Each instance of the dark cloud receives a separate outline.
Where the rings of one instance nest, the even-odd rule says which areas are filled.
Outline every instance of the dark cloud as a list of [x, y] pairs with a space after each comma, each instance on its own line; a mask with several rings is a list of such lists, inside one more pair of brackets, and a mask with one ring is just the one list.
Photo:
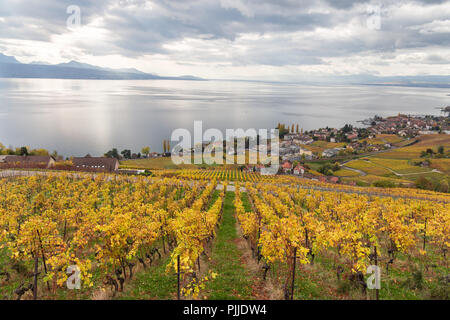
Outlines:
[[[197, 61], [228, 62], [223, 54], [207, 48], [207, 42], [221, 41], [224, 51], [229, 49], [238, 42], [247, 48], [241, 52], [231, 52], [228, 57], [234, 65], [315, 65], [324, 63], [324, 59], [332, 57], [343, 57], [366, 52], [388, 54], [400, 49], [420, 49], [435, 46], [450, 47], [450, 38], [448, 30], [435, 27], [432, 23], [448, 20], [450, 1], [441, 0], [360, 1], [346, 0], [333, 1], [329, 0], [308, 1], [304, 0], [97, 0], [41, 0], [32, 4], [27, 0], [2, 1], [0, 12], [0, 39], [9, 39], [50, 41], [52, 36], [66, 33], [67, 6], [74, 4], [80, 6], [82, 13], [82, 24], [86, 25], [102, 17], [101, 25], [110, 35], [98, 43], [87, 43], [79, 39], [76, 45], [82, 50], [93, 55], [117, 54], [132, 57], [158, 53], [177, 56], [186, 64]], [[380, 4], [381, 30], [368, 30], [365, 22], [368, 18], [367, 5]], [[202, 39], [204, 47], [193, 48], [188, 52], [174, 52], [169, 45], [184, 39]], [[423, 7], [423, 14], [391, 11], [408, 3]], [[428, 10], [429, 6], [447, 4], [447, 11]], [[255, 40], [242, 41], [242, 36], [248, 34], [258, 35]], [[423, 62], [436, 63], [447, 60], [430, 57]]]

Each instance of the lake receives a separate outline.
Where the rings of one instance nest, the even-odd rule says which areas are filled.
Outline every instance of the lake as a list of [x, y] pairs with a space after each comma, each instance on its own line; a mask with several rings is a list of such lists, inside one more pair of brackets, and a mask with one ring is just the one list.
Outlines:
[[139, 152], [143, 146], [150, 146], [153, 151], [162, 151], [162, 139], [168, 139], [175, 128], [188, 128], [192, 133], [194, 120], [203, 120], [203, 130], [210, 128], [227, 129], [244, 128], [267, 129], [275, 127], [277, 123], [298, 124], [306, 130], [322, 127], [340, 127], [347, 123], [354, 124], [358, 121], [377, 115], [385, 116], [399, 113], [416, 114], [441, 114], [437, 108], [449, 105], [449, 89], [376, 86], [340, 85], [330, 86], [249, 82], [211, 81], [138, 80], [132, 81], [26, 79], [0, 79], [0, 140], [5, 146], [43, 148], [68, 156], [101, 155], [113, 147]]

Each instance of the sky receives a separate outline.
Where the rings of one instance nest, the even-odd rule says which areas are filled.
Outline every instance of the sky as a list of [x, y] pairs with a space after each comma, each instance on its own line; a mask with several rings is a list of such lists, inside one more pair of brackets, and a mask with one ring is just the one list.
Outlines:
[[378, 1], [326, 0], [129, 0], [0, 0], [0, 53], [14, 56], [22, 63], [36, 62], [56, 64], [72, 60], [111, 68], [136, 68], [145, 72], [168, 76], [192, 75], [213, 79], [244, 79], [282, 81], [300, 81], [338, 76], [367, 74], [378, 76], [450, 75], [450, 0], [384, 0]]

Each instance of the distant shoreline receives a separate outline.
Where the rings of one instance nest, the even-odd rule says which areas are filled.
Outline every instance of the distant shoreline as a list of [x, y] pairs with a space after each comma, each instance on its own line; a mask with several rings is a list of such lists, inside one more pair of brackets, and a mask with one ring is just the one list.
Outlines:
[[[166, 77], [144, 78], [101, 78], [75, 77], [71, 78], [53, 77], [34, 77], [30, 76], [24, 77], [8, 77], [0, 76], [0, 79], [8, 79], [17, 80], [30, 79], [37, 80], [41, 79], [44, 80], [85, 80], [108, 81], [145, 81], [164, 80], [187, 81], [206, 82], [210, 81], [225, 82], [235, 82], [258, 83], [285, 85], [326, 86], [368, 86], [391, 87], [427, 88], [434, 89], [443, 89], [450, 88], [450, 84], [433, 84], [429, 83], [419, 84], [389, 84], [367, 83], [320, 83], [316, 82], [312, 83], [302, 82], [288, 82], [264, 80], [246, 80], [224, 79], [191, 78], [175, 77]], [[445, 95], [450, 97], [450, 94]]]

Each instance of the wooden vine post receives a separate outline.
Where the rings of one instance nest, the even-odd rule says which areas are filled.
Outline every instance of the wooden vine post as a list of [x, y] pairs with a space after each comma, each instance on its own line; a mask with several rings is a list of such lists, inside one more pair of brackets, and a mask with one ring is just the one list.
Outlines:
[[33, 292], [33, 299], [36, 300], [37, 300], [37, 294], [38, 272], [38, 256], [37, 252], [35, 252], [34, 271], [34, 275]]
[[180, 300], [180, 273], [181, 275], [180, 270], [180, 257], [178, 254], [177, 259], [177, 300]]
[[[375, 245], [374, 250], [375, 267], [376, 265], [378, 268], [378, 259], [377, 252], [377, 248]], [[377, 286], [376, 291], [376, 300], [379, 300], [379, 290]]]
[[292, 301], [294, 297], [295, 279], [296, 268], [297, 252], [297, 248], [294, 248], [293, 265], [292, 279], [291, 290], [291, 299]]

